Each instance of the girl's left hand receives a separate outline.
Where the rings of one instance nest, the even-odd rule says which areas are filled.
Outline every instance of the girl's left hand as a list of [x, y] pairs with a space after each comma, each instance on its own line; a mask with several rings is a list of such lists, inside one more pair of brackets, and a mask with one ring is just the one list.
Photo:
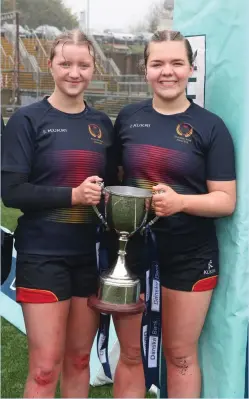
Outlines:
[[165, 191], [162, 193], [154, 194], [153, 196], [152, 203], [156, 216], [164, 217], [166, 216], [170, 216], [179, 212], [183, 212], [183, 195], [176, 193], [172, 188], [168, 186], [163, 184], [159, 184], [159, 185], [152, 187], [153, 191]]

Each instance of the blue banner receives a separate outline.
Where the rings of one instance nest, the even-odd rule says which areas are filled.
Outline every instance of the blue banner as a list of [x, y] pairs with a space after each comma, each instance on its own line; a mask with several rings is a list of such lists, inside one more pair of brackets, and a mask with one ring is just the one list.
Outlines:
[[[200, 340], [200, 361], [202, 372], [202, 397], [211, 398], [242, 398], [245, 394], [245, 375], [249, 309], [249, 250], [248, 246], [249, 228], [249, 196], [248, 163], [249, 138], [248, 129], [249, 89], [249, 47], [247, 38], [249, 37], [249, 0], [193, 0], [189, 1], [181, 0], [175, 0], [174, 19], [174, 30], [180, 30], [185, 36], [198, 37], [205, 37], [206, 64], [202, 65], [196, 61], [202, 81], [198, 85], [198, 79], [193, 83], [192, 92], [196, 99], [201, 98], [199, 91], [203, 89], [203, 77], [205, 73], [205, 108], [217, 114], [223, 119], [230, 131], [234, 141], [236, 154], [237, 186], [237, 206], [235, 214], [228, 218], [223, 218], [217, 223], [220, 253], [220, 276], [218, 286], [214, 293], [209, 313]], [[166, 376], [162, 374], [161, 379], [165, 381]]]

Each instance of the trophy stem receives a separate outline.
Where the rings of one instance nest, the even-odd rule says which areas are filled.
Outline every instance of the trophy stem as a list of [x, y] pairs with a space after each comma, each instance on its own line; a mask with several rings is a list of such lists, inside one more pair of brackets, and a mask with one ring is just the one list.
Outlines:
[[119, 241], [119, 249], [118, 254], [121, 255], [126, 255], [126, 251], [125, 251], [127, 243], [128, 243], [128, 235], [130, 234], [126, 233], [120, 232]]
[[110, 278], [117, 279], [130, 279], [131, 277], [125, 265], [126, 247], [128, 240], [129, 233], [120, 232], [119, 241], [119, 245], [118, 258], [116, 263], [113, 269], [109, 275]]

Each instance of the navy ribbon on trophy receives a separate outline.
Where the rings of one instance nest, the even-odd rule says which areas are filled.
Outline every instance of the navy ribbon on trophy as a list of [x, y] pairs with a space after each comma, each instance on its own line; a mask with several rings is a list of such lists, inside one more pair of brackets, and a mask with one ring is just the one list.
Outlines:
[[142, 356], [146, 385], [146, 389], [149, 390], [153, 384], [159, 388], [160, 388], [160, 377], [159, 373], [160, 363], [161, 333], [161, 289], [159, 265], [157, 259], [157, 252], [155, 235], [152, 231], [150, 225], [147, 225], [144, 230], [145, 243], [144, 258], [145, 265], [147, 263], [145, 296], [145, 302], [146, 308], [143, 314], [141, 332], [141, 344]]
[[[110, 314], [100, 313], [100, 320], [98, 332], [97, 337], [97, 349], [98, 357], [103, 368], [105, 374], [110, 380], [112, 377], [109, 360], [108, 353], [109, 332], [111, 316]], [[105, 234], [104, 227], [100, 226], [98, 232], [98, 238], [97, 242], [98, 250], [98, 266], [100, 275], [104, 271], [108, 269], [108, 252], [107, 250], [101, 241], [101, 234]]]
[[[160, 388], [159, 377], [160, 354], [161, 340], [161, 291], [159, 267], [157, 260], [157, 253], [155, 236], [151, 229], [150, 223], [143, 230], [145, 241], [145, 259], [147, 266], [146, 277], [145, 300], [146, 308], [143, 314], [141, 330], [141, 349], [144, 371], [147, 391], [154, 385]], [[99, 329], [97, 337], [97, 342], [98, 356], [103, 368], [105, 374], [108, 378], [112, 379], [111, 371], [108, 356], [108, 344], [110, 320], [111, 315], [101, 313]], [[99, 248], [99, 272], [102, 272], [108, 268], [108, 255], [107, 250], [104, 245], [100, 243]]]

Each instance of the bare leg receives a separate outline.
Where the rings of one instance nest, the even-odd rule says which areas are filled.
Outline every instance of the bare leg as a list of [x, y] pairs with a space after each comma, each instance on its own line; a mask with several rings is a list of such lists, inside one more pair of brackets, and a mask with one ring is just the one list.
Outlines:
[[24, 393], [24, 398], [54, 398], [55, 391], [61, 368], [64, 350], [66, 331], [66, 326], [70, 300], [53, 303], [40, 304], [24, 303], [22, 306], [27, 333], [29, 354], [29, 372], [26, 383]]
[[140, 398], [145, 397], [145, 383], [143, 367], [141, 355], [140, 342], [140, 336], [141, 322], [142, 315], [122, 315], [113, 317], [117, 334], [120, 344], [120, 358], [116, 370], [114, 381], [114, 398]]
[[163, 303], [162, 320], [163, 346], [167, 367], [167, 375], [168, 397], [173, 398], [199, 398], [201, 390], [201, 375], [198, 360], [198, 341], [206, 316], [212, 295], [212, 291], [198, 292], [188, 292], [178, 291], [162, 288], [162, 295]]
[[90, 353], [99, 322], [99, 318], [97, 314], [87, 306], [87, 298], [72, 297], [68, 322], [65, 355], [63, 365], [61, 383], [61, 394], [63, 398], [84, 398], [88, 397], [90, 373], [89, 368]]

